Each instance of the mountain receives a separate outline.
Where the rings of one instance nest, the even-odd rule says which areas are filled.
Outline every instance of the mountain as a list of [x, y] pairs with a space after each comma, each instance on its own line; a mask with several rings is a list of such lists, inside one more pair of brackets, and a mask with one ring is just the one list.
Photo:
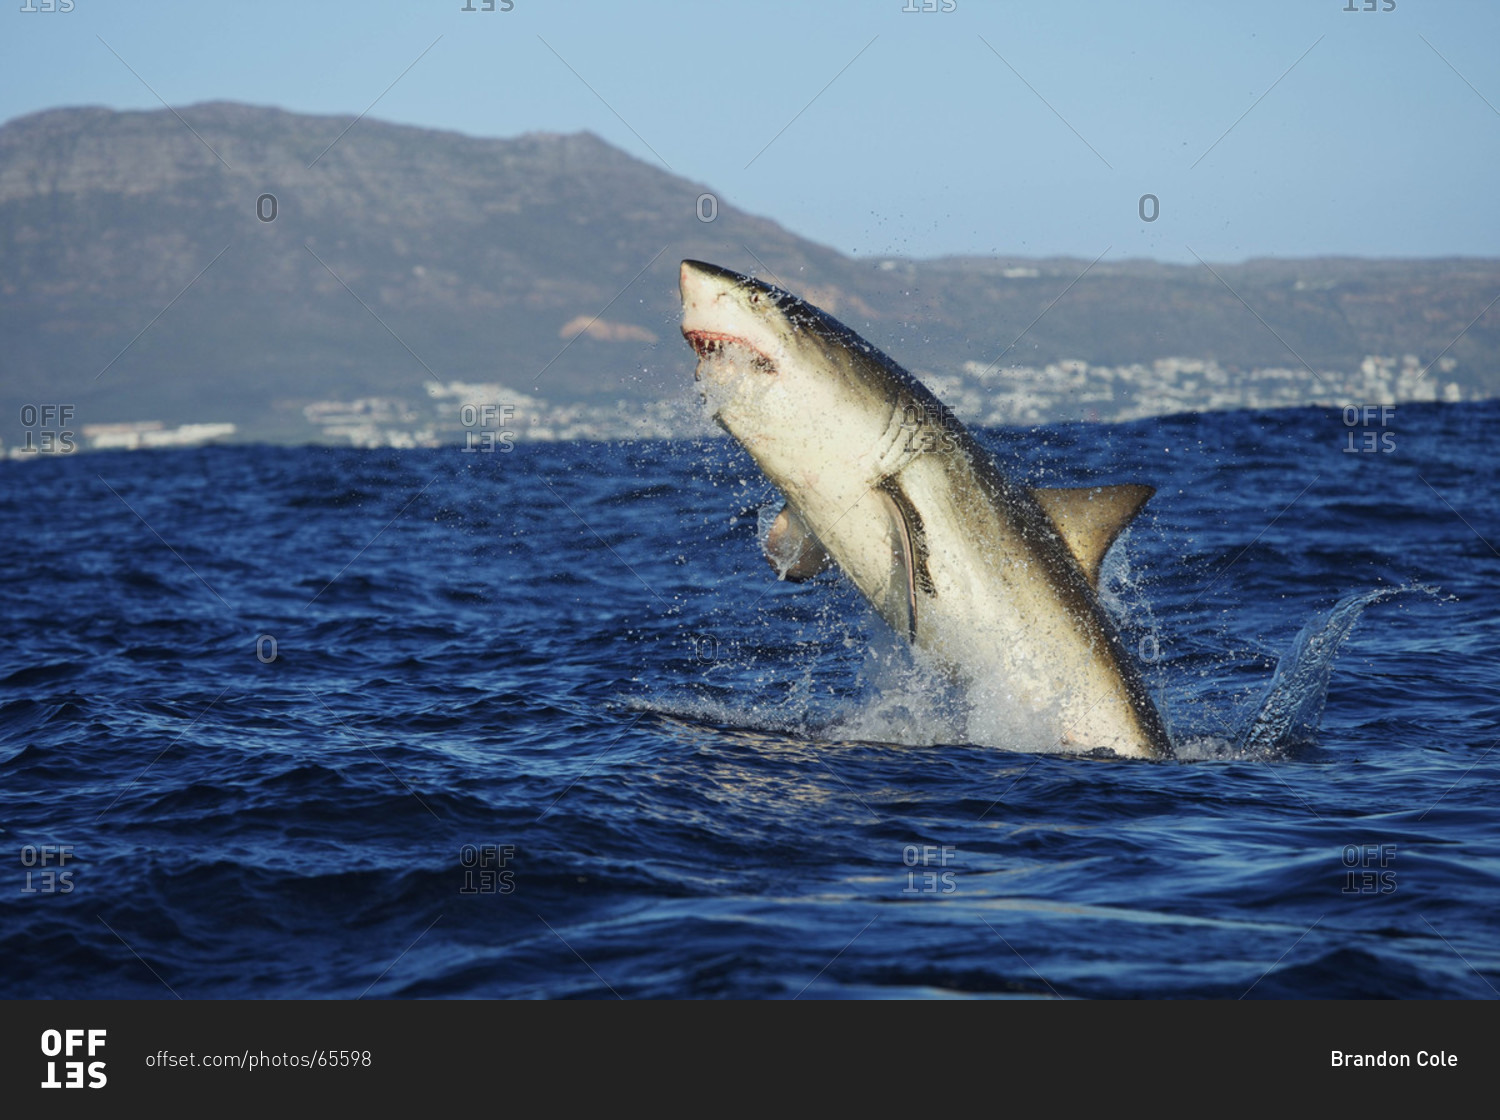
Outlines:
[[556, 405], [635, 407], [689, 396], [691, 354], [677, 336], [676, 263], [690, 256], [776, 279], [834, 313], [914, 370], [962, 379], [994, 361], [1039, 369], [1064, 358], [1110, 367], [1177, 357], [1207, 360], [1225, 369], [1356, 370], [1367, 355], [1445, 356], [1443, 376], [1471, 395], [1500, 393], [1500, 310], [1467, 327], [1500, 291], [1500, 260], [1260, 260], [1209, 269], [1138, 261], [1002, 258], [857, 260], [718, 201], [699, 200], [713, 190], [626, 155], [589, 133], [496, 139], [216, 101], [173, 111], [49, 110], [0, 126], [0, 399], [8, 443], [23, 405], [70, 403], [76, 425], [117, 421], [233, 421], [243, 438], [313, 439], [309, 406], [371, 397], [423, 402], [429, 382], [492, 382]]

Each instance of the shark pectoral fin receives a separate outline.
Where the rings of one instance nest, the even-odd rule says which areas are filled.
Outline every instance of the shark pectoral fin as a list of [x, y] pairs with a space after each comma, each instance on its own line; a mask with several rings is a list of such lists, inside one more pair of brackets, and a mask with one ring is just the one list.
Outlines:
[[891, 566], [884, 593], [872, 601], [885, 621], [910, 641], [916, 639], [916, 545], [911, 527], [900, 505], [889, 491], [882, 487], [875, 491], [886, 518], [891, 554]]
[[832, 558], [798, 513], [785, 504], [774, 520], [764, 542], [764, 554], [781, 579], [792, 582], [802, 582], [812, 578], [833, 565]]
[[1102, 561], [1109, 548], [1155, 492], [1154, 488], [1146, 485], [1128, 484], [1100, 487], [1060, 488], [1035, 488], [1030, 491], [1058, 531], [1092, 587], [1096, 590]]

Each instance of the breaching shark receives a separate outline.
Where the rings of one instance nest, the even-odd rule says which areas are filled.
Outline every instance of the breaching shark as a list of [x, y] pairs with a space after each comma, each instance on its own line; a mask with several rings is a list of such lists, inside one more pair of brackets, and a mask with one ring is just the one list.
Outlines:
[[1002, 699], [1051, 723], [1057, 749], [1082, 752], [1102, 748], [1124, 757], [1169, 758], [1173, 752], [1164, 723], [1096, 592], [1103, 555], [1155, 491], [1143, 485], [1032, 489], [1009, 480], [959, 421], [930, 391], [889, 357], [822, 310], [778, 287], [707, 263], [689, 260], [681, 263], [682, 333], [699, 357], [695, 376], [716, 421], [745, 448], [786, 501], [765, 541], [766, 553], [783, 579], [806, 579], [835, 563], [889, 625], [969, 684], [996, 690]]

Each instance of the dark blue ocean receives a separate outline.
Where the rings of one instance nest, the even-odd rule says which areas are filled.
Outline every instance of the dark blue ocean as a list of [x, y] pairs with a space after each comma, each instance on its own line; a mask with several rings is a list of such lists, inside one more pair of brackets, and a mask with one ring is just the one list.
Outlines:
[[[0, 462], [5, 639], [0, 645], [0, 994], [9, 997], [1331, 997], [1494, 997], [1500, 984], [1500, 628], [1495, 591], [1500, 573], [1500, 403], [1401, 406], [1366, 423], [1330, 408], [979, 432], [1008, 472], [1039, 485], [1147, 481], [1159, 491], [1106, 566], [1107, 600], [1159, 698], [1183, 757], [1166, 763], [1028, 754], [972, 743], [928, 706], [926, 685], [878, 619], [838, 577], [778, 584], [755, 542], [772, 490], [731, 440], [516, 445], [508, 454], [232, 446]], [[1272, 732], [1250, 730], [1280, 665]]]

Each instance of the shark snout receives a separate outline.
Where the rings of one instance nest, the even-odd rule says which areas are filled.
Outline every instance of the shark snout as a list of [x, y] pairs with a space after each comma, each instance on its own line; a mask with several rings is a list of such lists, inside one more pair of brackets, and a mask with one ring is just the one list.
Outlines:
[[710, 294], [711, 289], [723, 290], [740, 282], [743, 278], [736, 273], [708, 263], [694, 260], [683, 260], [680, 267], [680, 290], [685, 302], [693, 295]]
[[701, 361], [694, 377], [701, 380], [705, 374], [705, 364], [721, 379], [745, 373], [746, 368], [761, 372], [775, 372], [769, 352], [774, 345], [774, 336], [758, 312], [750, 309], [763, 298], [756, 283], [739, 274], [701, 261], [685, 260], [680, 265], [680, 287], [683, 306], [681, 332]]
[[680, 266], [679, 284], [685, 316], [694, 310], [706, 310], [716, 299], [733, 286], [736, 275], [711, 264], [685, 259]]

